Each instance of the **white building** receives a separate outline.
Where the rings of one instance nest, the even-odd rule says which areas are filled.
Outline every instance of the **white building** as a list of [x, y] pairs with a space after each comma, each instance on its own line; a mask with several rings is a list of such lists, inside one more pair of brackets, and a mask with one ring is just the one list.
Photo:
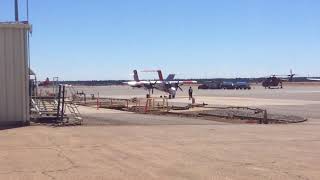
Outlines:
[[30, 117], [29, 116], [29, 66], [28, 59], [29, 55], [28, 38], [28, 34], [30, 30], [30, 25], [26, 24], [18, 23], [0, 23], [0, 126], [9, 125], [22, 125], [29, 122]]

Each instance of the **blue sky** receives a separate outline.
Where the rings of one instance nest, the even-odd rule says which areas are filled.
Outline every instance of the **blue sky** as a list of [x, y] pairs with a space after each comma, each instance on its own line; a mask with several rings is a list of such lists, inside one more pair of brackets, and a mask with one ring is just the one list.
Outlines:
[[[121, 79], [129, 79], [132, 69], [163, 69], [165, 74], [176, 72], [181, 78], [228, 77], [255, 77], [278, 73], [282, 74], [288, 73], [290, 68], [300, 75], [320, 76], [320, 0], [169, 0], [30, 0], [30, 20], [33, 26], [33, 32], [31, 40], [31, 65], [40, 78], [59, 76], [64, 80]], [[13, 0], [0, 0], [0, 21], [13, 20]], [[24, 6], [26, 0], [20, 0], [21, 18], [25, 18]], [[152, 75], [140, 74], [146, 78]]]

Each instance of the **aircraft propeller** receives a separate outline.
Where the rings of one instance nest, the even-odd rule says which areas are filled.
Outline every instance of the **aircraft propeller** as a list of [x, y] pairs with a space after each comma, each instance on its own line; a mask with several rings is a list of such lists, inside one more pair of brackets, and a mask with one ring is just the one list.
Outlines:
[[179, 84], [179, 82], [175, 84], [176, 89], [180, 89], [182, 92], [183, 90]]
[[[149, 84], [151, 91], [152, 95], [154, 93], [154, 89], [156, 84], [157, 84], [157, 81], [156, 81], [153, 83], [150, 82]], [[150, 94], [150, 93], [149, 92], [149, 94]]]

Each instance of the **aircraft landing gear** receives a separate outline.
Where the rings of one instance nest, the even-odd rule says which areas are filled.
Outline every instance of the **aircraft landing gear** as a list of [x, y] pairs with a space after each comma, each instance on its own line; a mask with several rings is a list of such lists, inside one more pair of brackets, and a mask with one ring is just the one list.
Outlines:
[[175, 97], [175, 95], [171, 95], [170, 93], [169, 98], [170, 99], [174, 99]]

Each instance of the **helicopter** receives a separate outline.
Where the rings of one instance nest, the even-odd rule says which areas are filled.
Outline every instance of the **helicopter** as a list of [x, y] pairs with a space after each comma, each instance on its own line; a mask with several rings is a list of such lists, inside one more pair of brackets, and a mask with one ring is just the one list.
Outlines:
[[292, 68], [289, 75], [272, 75], [268, 77], [262, 82], [262, 86], [266, 88], [267, 90], [267, 88], [272, 89], [270, 88], [274, 87], [272, 88], [277, 87], [282, 89], [283, 87], [283, 81], [285, 81], [292, 82], [294, 77], [296, 74], [293, 73]]

